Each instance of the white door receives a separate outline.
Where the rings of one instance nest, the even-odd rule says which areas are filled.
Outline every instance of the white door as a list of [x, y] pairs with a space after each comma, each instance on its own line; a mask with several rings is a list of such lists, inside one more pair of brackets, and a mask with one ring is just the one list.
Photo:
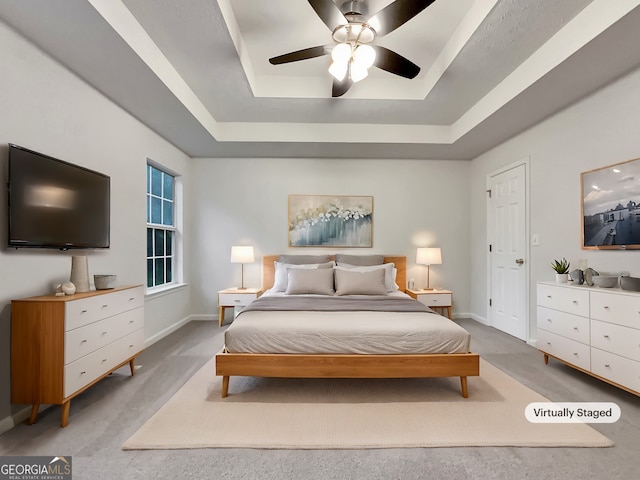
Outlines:
[[526, 164], [520, 164], [489, 177], [488, 184], [490, 192], [488, 215], [490, 282], [489, 294], [490, 296], [489, 317], [491, 325], [511, 335], [523, 340], [527, 340], [528, 332], [528, 292], [527, 280], [528, 265], [526, 255], [527, 246], [526, 237], [527, 233], [526, 182]]

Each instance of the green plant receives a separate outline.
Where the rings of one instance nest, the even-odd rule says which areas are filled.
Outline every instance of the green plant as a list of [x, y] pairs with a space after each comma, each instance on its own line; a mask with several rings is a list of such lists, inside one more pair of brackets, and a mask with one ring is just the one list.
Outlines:
[[556, 271], [559, 274], [563, 274], [568, 273], [570, 265], [570, 261], [569, 263], [564, 256], [561, 261], [555, 260], [554, 261], [551, 265], [552, 269]]

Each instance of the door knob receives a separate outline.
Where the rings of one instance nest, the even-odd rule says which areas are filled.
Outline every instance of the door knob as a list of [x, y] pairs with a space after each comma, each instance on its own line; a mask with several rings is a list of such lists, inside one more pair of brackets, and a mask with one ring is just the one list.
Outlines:
[[515, 262], [519, 265], [523, 265], [524, 263], [524, 259], [520, 258], [521, 259], [516, 259]]

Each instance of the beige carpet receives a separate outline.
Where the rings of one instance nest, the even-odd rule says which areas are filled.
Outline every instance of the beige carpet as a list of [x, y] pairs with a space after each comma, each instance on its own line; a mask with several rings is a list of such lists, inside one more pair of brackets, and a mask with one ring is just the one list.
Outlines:
[[271, 379], [244, 377], [231, 377], [229, 395], [225, 400], [220, 397], [221, 379], [215, 376], [215, 360], [213, 359], [199, 371], [123, 445], [124, 449], [254, 448], [277, 449], [343, 449], [470, 446], [587, 447], [607, 447], [614, 443], [586, 424], [531, 424], [525, 419], [524, 410], [527, 404], [547, 400], [487, 362], [481, 361], [481, 377], [469, 377], [469, 399], [461, 398], [459, 378], [433, 379]]

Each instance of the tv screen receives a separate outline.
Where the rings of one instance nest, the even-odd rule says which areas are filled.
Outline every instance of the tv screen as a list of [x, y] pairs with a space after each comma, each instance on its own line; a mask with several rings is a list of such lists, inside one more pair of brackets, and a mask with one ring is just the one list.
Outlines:
[[65, 249], [76, 248], [108, 248], [110, 244], [110, 178], [106, 175], [9, 143], [9, 209], [8, 246], [13, 247], [32, 247]]

